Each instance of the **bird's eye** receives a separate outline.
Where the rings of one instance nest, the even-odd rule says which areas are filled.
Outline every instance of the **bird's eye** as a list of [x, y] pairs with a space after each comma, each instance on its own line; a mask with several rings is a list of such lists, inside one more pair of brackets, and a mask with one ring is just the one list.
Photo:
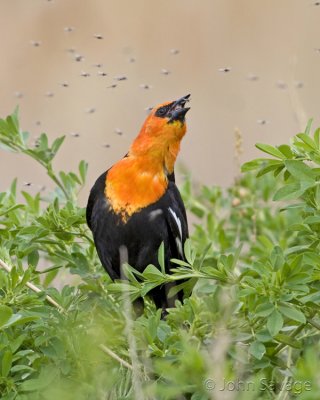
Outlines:
[[166, 114], [168, 110], [168, 107], [162, 107], [158, 109], [156, 113], [157, 116], [160, 117], [164, 117]]

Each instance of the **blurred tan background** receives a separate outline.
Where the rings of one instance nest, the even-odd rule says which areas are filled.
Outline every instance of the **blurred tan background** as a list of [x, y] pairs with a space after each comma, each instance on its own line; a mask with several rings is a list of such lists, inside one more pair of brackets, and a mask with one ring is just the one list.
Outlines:
[[[304, 127], [309, 117], [315, 117], [315, 126], [320, 124], [319, 92], [320, 80], [320, 8], [315, 1], [303, 0], [162, 0], [0, 0], [0, 29], [1, 51], [0, 74], [0, 116], [5, 117], [19, 104], [22, 129], [32, 132], [32, 141], [42, 132], [46, 132], [51, 140], [64, 133], [67, 137], [54, 166], [59, 169], [74, 170], [82, 158], [89, 162], [88, 184], [81, 198], [83, 204], [96, 177], [124, 155], [140, 128], [147, 113], [146, 108], [191, 93], [191, 110], [188, 114], [188, 132], [183, 142], [179, 159], [192, 173], [193, 179], [209, 184], [229, 185], [237, 173], [237, 166], [234, 160], [235, 127], [239, 128], [243, 136], [242, 162], [260, 153], [253, 147], [256, 142], [280, 144]], [[28, 189], [33, 192], [48, 181], [42, 169], [34, 162], [25, 157], [0, 151], [0, 190], [6, 189], [13, 178], [18, 176], [20, 187], [26, 182], [33, 183]], [[118, 81], [119, 76], [128, 78]]]

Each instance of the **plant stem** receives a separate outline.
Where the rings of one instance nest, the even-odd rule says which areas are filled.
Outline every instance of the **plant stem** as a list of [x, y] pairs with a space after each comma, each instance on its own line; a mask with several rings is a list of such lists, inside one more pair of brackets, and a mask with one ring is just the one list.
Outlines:
[[[295, 329], [290, 336], [292, 338], [293, 338], [297, 335], [304, 329], [306, 324], [302, 324]], [[271, 354], [271, 356], [273, 356], [280, 352], [281, 350], [287, 346], [289, 345], [282, 343], [278, 345]]]
[[[281, 385], [281, 389], [279, 393], [276, 398], [276, 400], [285, 400], [288, 396], [287, 384], [289, 380], [289, 376], [286, 376], [284, 380], [282, 381]], [[290, 369], [291, 365], [292, 349], [290, 346], [288, 349], [287, 364], [287, 368]]]
[[318, 330], [320, 330], [320, 325], [316, 322], [311, 319], [312, 318], [307, 318], [307, 322]]
[[[46, 295], [46, 300], [60, 310], [61, 312], [66, 313], [66, 310], [51, 297], [52, 296]], [[43, 292], [43, 290], [39, 288], [35, 285], [32, 283], [28, 281], [27, 283], [26, 281], [26, 286], [30, 288], [32, 290], [37, 293]], [[11, 271], [11, 267], [2, 260], [0, 258], [0, 267], [1, 267], [7, 271], [9, 274]]]
[[48, 176], [51, 178], [62, 191], [66, 199], [66, 200], [70, 200], [70, 196], [69, 195], [62, 184], [53, 171], [51, 165], [47, 165], [49, 166], [46, 166]]
[[103, 352], [107, 354], [111, 357], [117, 361], [122, 365], [128, 369], [133, 370], [133, 369], [132, 365], [128, 363], [128, 362], [124, 360], [115, 353], [110, 349], [104, 345], [102, 344], [100, 344], [99, 347]]

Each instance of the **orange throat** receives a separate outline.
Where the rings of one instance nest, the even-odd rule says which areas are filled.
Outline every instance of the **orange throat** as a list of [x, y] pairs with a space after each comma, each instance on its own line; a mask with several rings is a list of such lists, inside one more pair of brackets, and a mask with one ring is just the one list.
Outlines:
[[162, 197], [166, 190], [168, 185], [168, 180], [162, 167], [157, 169], [155, 165], [146, 169], [142, 164], [146, 162], [129, 156], [120, 161], [111, 168], [107, 174], [105, 194], [114, 212], [120, 215], [122, 220], [125, 222], [136, 212], [149, 205], [154, 203]]

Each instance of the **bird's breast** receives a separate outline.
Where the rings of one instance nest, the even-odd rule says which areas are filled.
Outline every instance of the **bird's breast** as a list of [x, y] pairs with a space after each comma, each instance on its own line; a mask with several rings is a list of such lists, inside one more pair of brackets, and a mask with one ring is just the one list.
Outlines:
[[164, 194], [168, 185], [168, 181], [166, 176], [162, 169], [146, 170], [139, 168], [139, 165], [131, 165], [127, 162], [114, 165], [109, 171], [106, 178], [105, 194], [113, 211], [120, 216], [124, 223], [135, 213], [159, 200]]

